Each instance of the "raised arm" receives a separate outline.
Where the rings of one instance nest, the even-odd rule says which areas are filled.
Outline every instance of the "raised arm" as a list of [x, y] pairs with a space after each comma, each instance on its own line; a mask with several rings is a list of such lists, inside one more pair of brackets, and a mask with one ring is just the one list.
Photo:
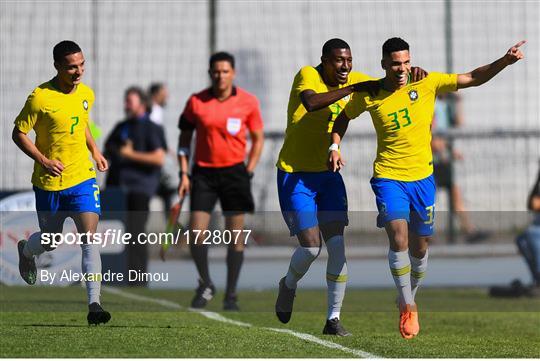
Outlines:
[[458, 74], [457, 81], [457, 87], [460, 89], [482, 85], [491, 79], [506, 67], [509, 65], [513, 64], [524, 57], [523, 53], [518, 49], [527, 41], [522, 40], [509, 49], [505, 55], [492, 63], [478, 68], [470, 72], [462, 74]]

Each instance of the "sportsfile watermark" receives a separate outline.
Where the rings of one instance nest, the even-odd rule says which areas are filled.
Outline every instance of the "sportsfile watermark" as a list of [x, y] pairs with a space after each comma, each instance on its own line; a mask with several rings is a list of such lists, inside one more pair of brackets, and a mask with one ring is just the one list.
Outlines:
[[110, 245], [131, 245], [135, 244], [162, 245], [176, 245], [180, 243], [200, 245], [234, 245], [242, 243], [246, 245], [252, 230], [247, 229], [239, 230], [186, 230], [178, 229], [176, 233], [166, 232], [155, 232], [141, 233], [136, 235], [117, 229], [108, 229], [103, 232], [91, 233], [92, 232], [80, 233], [76, 232], [60, 233], [41, 233], [41, 242], [42, 246], [48, 246], [53, 249], [63, 244], [70, 245], [79, 245], [88, 244], [99, 245], [104, 248]]

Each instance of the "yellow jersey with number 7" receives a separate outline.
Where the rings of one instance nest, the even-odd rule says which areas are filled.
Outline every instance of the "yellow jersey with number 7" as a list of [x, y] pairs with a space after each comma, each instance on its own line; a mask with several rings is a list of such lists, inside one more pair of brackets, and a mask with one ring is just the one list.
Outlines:
[[14, 122], [16, 127], [22, 132], [26, 134], [33, 129], [36, 135], [35, 144], [39, 151], [47, 158], [60, 161], [64, 166], [64, 170], [60, 176], [54, 176], [48, 173], [39, 163], [35, 162], [32, 178], [32, 185], [47, 191], [57, 191], [69, 188], [96, 176], [93, 163], [90, 159], [86, 141], [85, 131], [89, 121], [89, 113], [94, 101], [94, 94], [91, 88], [82, 83], [78, 85], [75, 91], [70, 94], [66, 94], [55, 88], [50, 81], [39, 85], [29, 96], [22, 110]]
[[457, 74], [430, 73], [427, 77], [418, 82], [411, 83], [393, 93], [382, 89], [376, 97], [371, 97], [365, 93], [360, 93], [351, 100], [344, 109], [346, 115], [352, 120], [365, 111], [369, 111], [377, 134], [377, 154], [374, 164], [373, 177], [391, 179], [401, 181], [415, 181], [423, 179], [433, 174], [433, 164], [431, 146], [431, 125], [433, 117], [436, 96], [442, 93], [457, 90]]

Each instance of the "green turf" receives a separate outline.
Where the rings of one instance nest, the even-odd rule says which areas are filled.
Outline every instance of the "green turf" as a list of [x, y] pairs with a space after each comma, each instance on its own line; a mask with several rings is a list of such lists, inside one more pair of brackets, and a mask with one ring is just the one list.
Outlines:
[[[348, 347], [384, 357], [416, 358], [437, 357], [540, 357], [540, 301], [533, 299], [490, 299], [482, 289], [423, 289], [417, 299], [420, 308], [421, 334], [413, 340], [402, 340], [397, 329], [397, 314], [393, 301], [395, 290], [348, 290], [342, 320], [353, 336], [348, 338], [337, 338], [320, 334], [324, 324], [326, 296], [323, 290], [299, 290], [293, 318], [288, 325], [280, 325], [272, 311], [276, 292], [240, 292], [240, 303], [243, 313], [221, 312], [221, 295], [217, 295], [207, 308], [232, 319], [253, 324], [248, 328], [219, 322], [185, 310], [175, 311], [158, 304], [132, 300], [103, 291], [103, 304], [114, 316], [106, 326], [90, 327], [86, 325], [85, 291], [81, 288], [12, 287], [0, 286], [0, 357], [303, 357], [353, 357], [349, 354], [266, 329], [266, 327], [283, 328], [310, 334]], [[184, 306], [189, 304], [193, 292], [164, 290], [123, 289], [130, 293], [169, 300]]]

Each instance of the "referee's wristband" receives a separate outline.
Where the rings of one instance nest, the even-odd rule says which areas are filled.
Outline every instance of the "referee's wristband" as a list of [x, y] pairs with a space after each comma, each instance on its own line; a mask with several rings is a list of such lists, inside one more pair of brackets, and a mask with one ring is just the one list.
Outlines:
[[183, 175], [187, 175], [188, 177], [189, 178], [190, 178], [190, 174], [186, 172], [180, 171], [179, 174], [180, 181], [182, 179]]
[[340, 149], [338, 144], [334, 143], [328, 148], [328, 152], [335, 151], [339, 151], [339, 149]]

